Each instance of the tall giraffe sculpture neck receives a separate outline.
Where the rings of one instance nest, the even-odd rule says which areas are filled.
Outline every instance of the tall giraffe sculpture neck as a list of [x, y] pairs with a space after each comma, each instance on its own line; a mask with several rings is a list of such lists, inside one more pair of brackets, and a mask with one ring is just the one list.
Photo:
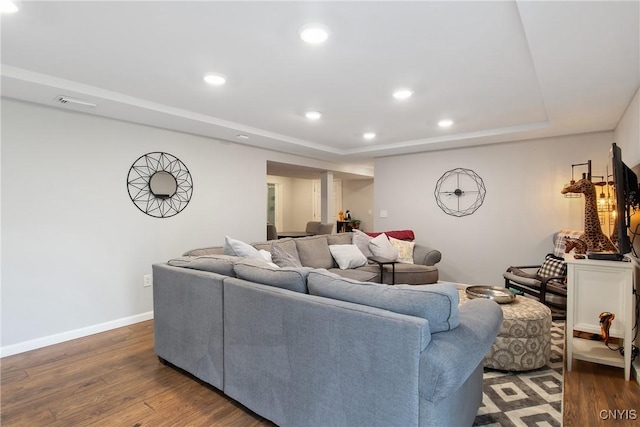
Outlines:
[[589, 180], [584, 178], [562, 189], [561, 194], [572, 193], [581, 193], [585, 195], [585, 207], [584, 230], [584, 234], [581, 239], [586, 243], [587, 250], [595, 252], [610, 251], [617, 252], [617, 249], [610, 239], [602, 231], [598, 215], [595, 185]]

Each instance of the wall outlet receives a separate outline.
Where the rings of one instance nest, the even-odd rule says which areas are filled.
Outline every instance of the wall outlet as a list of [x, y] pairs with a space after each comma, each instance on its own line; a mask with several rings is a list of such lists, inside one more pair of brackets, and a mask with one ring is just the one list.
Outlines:
[[148, 274], [143, 276], [143, 285], [144, 287], [148, 287], [152, 286], [152, 275]]

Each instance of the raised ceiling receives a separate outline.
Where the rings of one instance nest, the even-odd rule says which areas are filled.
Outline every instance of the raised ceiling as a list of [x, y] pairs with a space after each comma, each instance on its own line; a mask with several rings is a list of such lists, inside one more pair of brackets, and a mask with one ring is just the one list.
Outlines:
[[[638, 1], [474, 2], [301, 2], [146, 1], [142, 2], [24, 2], [19, 13], [2, 16], [2, 96], [332, 161], [367, 161], [380, 156], [613, 129], [640, 85], [640, 12]], [[308, 22], [320, 22], [330, 30], [329, 40], [321, 46], [310, 46], [299, 39], [297, 30]], [[214, 71], [228, 76], [226, 85], [213, 88], [203, 82], [203, 74]], [[393, 98], [391, 92], [400, 87], [411, 87], [414, 96], [401, 102]], [[57, 102], [59, 94], [92, 103], [95, 107]], [[321, 120], [309, 121], [303, 114], [312, 109], [323, 113]], [[449, 128], [440, 128], [436, 123], [444, 118], [455, 121]], [[372, 141], [361, 138], [368, 130], [378, 134]]]

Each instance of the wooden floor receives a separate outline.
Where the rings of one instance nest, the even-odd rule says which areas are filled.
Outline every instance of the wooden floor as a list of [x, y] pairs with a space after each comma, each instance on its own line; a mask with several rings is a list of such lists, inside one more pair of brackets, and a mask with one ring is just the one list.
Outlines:
[[130, 326], [1, 359], [0, 420], [1, 427], [18, 426], [214, 426], [274, 426], [213, 388], [178, 370], [160, 363], [153, 350], [153, 322], [147, 321]]
[[623, 369], [573, 359], [572, 372], [567, 372], [565, 364], [564, 378], [563, 426], [568, 427], [599, 426], [640, 426], [640, 386], [634, 377], [631, 381], [625, 381]]
[[[0, 388], [0, 423], [3, 427], [16, 426], [214, 426], [274, 426], [270, 422], [253, 413], [215, 389], [174, 368], [160, 364], [153, 350], [153, 322], [147, 321], [130, 326], [1, 359]], [[640, 387], [636, 381], [624, 382], [622, 370], [574, 360], [574, 370], [570, 373], [565, 370], [564, 395], [564, 427], [640, 425]]]

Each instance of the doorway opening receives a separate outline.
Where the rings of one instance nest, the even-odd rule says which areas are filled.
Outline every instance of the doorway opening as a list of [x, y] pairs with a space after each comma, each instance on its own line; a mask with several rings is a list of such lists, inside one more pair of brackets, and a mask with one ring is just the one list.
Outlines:
[[267, 183], [267, 222], [276, 226], [276, 229], [281, 230], [283, 229], [282, 200], [282, 188], [280, 183]]

